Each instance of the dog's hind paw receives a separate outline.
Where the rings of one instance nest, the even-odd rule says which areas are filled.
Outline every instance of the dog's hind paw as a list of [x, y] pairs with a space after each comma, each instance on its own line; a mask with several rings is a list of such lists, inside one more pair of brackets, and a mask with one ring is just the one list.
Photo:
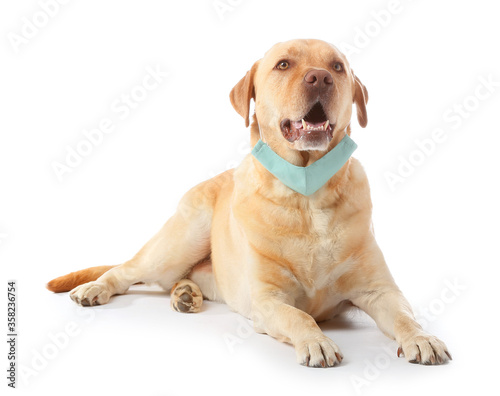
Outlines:
[[201, 291], [199, 287], [192, 280], [184, 279], [174, 285], [171, 292], [171, 305], [172, 309], [178, 312], [187, 313], [196, 313], [200, 311], [203, 301], [203, 296]]
[[70, 292], [70, 298], [78, 304], [84, 306], [92, 306], [106, 304], [109, 300], [112, 294], [106, 287], [103, 283], [94, 281], [86, 283], [75, 288]]

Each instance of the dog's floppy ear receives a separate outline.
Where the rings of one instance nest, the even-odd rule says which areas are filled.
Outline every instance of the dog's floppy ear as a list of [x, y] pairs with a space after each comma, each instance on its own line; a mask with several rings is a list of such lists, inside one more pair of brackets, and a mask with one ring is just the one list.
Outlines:
[[254, 76], [258, 65], [258, 61], [252, 66], [251, 70], [246, 73], [245, 77], [242, 78], [230, 92], [230, 99], [233, 106], [236, 111], [245, 119], [245, 124], [247, 128], [249, 125], [249, 120], [250, 102], [253, 97], [254, 101], [255, 99]]
[[361, 82], [357, 76], [353, 72], [354, 88], [353, 103], [355, 103], [357, 108], [357, 115], [358, 121], [361, 127], [366, 127], [367, 123], [367, 116], [366, 105], [368, 101], [368, 92], [365, 86]]

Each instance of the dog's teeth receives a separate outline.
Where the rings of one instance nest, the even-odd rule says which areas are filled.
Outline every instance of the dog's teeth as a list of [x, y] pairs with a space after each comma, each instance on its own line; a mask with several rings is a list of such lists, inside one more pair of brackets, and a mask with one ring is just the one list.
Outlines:
[[302, 127], [304, 131], [326, 131], [329, 127], [330, 123], [328, 119], [323, 125], [317, 126], [316, 127], [307, 123], [304, 119], [301, 120], [302, 124]]
[[323, 125], [318, 126], [314, 126], [309, 124], [303, 119], [301, 120], [302, 124], [302, 127], [304, 131], [325, 131], [329, 129], [330, 123], [328, 119]]

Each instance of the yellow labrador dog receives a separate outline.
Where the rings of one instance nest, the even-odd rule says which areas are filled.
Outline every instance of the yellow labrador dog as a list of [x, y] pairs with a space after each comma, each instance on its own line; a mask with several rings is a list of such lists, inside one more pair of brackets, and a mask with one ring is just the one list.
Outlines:
[[71, 290], [70, 297], [78, 304], [89, 306], [107, 303], [112, 295], [125, 293], [132, 284], [156, 282], [171, 293], [171, 306], [179, 312], [199, 312], [203, 298], [227, 303], [233, 310], [252, 320], [256, 331], [294, 345], [298, 363], [314, 367], [330, 367], [340, 363], [343, 357], [338, 346], [322, 333], [317, 323], [332, 318], [347, 308], [358, 307], [372, 317], [383, 332], [399, 344], [398, 355], [403, 354], [410, 363], [440, 364], [452, 359], [444, 343], [428, 333], [415, 321], [411, 307], [393, 280], [374, 237], [371, 220], [372, 206], [367, 178], [359, 162], [348, 154], [335, 173], [325, 165], [318, 175], [326, 178], [315, 191], [302, 191], [294, 185], [306, 169], [325, 158], [350, 139], [352, 105], [356, 103], [358, 123], [364, 128], [367, 123], [367, 90], [353, 72], [344, 55], [332, 45], [318, 40], [295, 40], [274, 45], [246, 74], [230, 93], [231, 102], [248, 127], [250, 99], [256, 101], [251, 130], [251, 144], [267, 150], [268, 154], [292, 172], [288, 182], [272, 173], [272, 166], [259, 160], [255, 152], [247, 156], [240, 165], [194, 187], [182, 198], [177, 211], [154, 237], [130, 260], [119, 266], [94, 267], [55, 279], [48, 284], [48, 289], [57, 292]]

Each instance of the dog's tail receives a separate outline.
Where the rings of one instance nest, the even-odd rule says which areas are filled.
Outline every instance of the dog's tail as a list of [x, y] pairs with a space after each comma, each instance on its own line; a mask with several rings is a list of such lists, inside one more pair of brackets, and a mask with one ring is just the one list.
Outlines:
[[49, 290], [56, 293], [69, 291], [78, 286], [85, 283], [97, 280], [103, 274], [116, 266], [97, 266], [86, 269], [74, 272], [54, 279], [47, 283], [46, 287]]

